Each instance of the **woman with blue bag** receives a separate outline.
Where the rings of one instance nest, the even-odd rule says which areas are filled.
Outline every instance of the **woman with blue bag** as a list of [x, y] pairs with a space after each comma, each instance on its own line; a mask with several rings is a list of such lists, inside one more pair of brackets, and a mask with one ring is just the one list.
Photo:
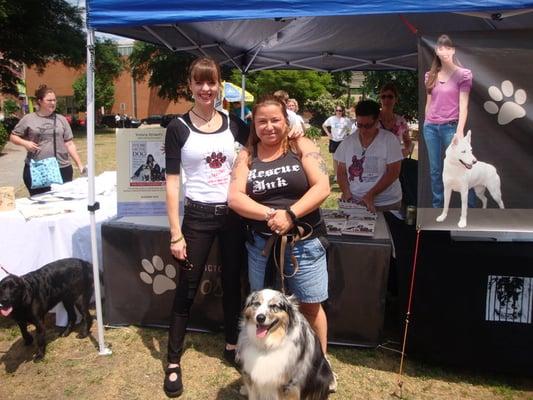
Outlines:
[[[49, 191], [51, 183], [62, 183], [72, 181], [73, 177], [73, 168], [69, 159], [69, 155], [75, 163], [81, 173], [84, 169], [73, 140], [73, 134], [70, 126], [65, 117], [55, 112], [57, 101], [53, 89], [42, 84], [34, 93], [39, 107], [38, 111], [25, 115], [18, 123], [10, 134], [10, 141], [14, 144], [23, 146], [27, 151], [23, 174], [23, 180], [31, 196]], [[54, 157], [57, 161], [60, 176], [54, 177]], [[32, 179], [32, 168], [34, 174]], [[40, 176], [34, 175], [38, 172]]]

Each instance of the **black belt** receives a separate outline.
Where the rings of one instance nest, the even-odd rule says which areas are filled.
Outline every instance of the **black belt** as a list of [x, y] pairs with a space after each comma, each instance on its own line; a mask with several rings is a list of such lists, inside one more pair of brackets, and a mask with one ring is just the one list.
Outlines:
[[184, 206], [187, 207], [200, 210], [216, 215], [227, 215], [229, 212], [229, 206], [225, 203], [205, 203], [194, 201], [185, 197]]

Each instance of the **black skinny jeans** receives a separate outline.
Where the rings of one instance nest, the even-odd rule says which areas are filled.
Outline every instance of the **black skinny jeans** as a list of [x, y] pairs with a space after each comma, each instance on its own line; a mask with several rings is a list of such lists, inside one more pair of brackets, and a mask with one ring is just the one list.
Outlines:
[[[30, 195], [31, 196], [47, 192], [51, 190], [51, 187], [47, 187], [36, 189], [31, 189], [32, 182], [31, 177], [30, 168], [28, 164], [25, 164], [23, 171], [23, 179], [24, 183], [28, 190]], [[73, 169], [72, 164], [68, 166], [60, 168], [60, 172], [64, 183], [69, 182], [73, 180]]]
[[171, 317], [169, 331], [167, 357], [169, 363], [179, 363], [183, 352], [185, 333], [190, 312], [196, 293], [201, 282], [205, 266], [210, 249], [216, 237], [218, 237], [222, 259], [222, 282], [225, 341], [230, 344], [236, 344], [238, 336], [238, 323], [242, 305], [241, 300], [241, 272], [246, 261], [244, 229], [239, 217], [232, 211], [227, 215], [216, 216], [212, 213], [188, 207], [185, 207], [182, 229], [187, 245], [187, 253], [189, 261], [194, 265], [191, 271], [180, 270]]

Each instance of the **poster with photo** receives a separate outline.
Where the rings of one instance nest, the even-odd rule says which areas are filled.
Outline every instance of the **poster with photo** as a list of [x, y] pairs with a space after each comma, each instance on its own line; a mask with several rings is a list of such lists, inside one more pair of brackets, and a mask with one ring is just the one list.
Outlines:
[[159, 141], [150, 141], [143, 140], [139, 141], [131, 141], [130, 144], [130, 186], [160, 186], [165, 184], [165, 160], [163, 143]]
[[[533, 232], [533, 191], [527, 189], [533, 180], [533, 106], [533, 83], [530, 66], [533, 53], [531, 42], [533, 31], [493, 31], [489, 32], [441, 32], [421, 37], [419, 43], [419, 128], [418, 143], [419, 157], [417, 223], [421, 229], [458, 231], [499, 232]], [[436, 103], [440, 88], [449, 88], [454, 82], [461, 92], [468, 92], [466, 107], [461, 108], [458, 94], [452, 98], [440, 97], [442, 103]], [[446, 143], [453, 137], [460, 122], [460, 113], [466, 114], [463, 140]], [[442, 75], [437, 67], [436, 74], [431, 75], [433, 61], [450, 68]], [[451, 45], [437, 45], [443, 33], [449, 37]], [[466, 198], [464, 211], [461, 192]], [[450, 200], [446, 209], [446, 197]], [[430, 90], [425, 86], [429, 80]]]
[[165, 165], [164, 142], [165, 128], [152, 128], [148, 129], [117, 129], [117, 217], [134, 216], [166, 216], [165, 193]]

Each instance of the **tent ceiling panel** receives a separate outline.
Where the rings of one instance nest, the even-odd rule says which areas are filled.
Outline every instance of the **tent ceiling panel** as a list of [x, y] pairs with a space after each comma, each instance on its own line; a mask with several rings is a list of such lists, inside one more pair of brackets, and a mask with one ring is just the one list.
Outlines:
[[453, 13], [425, 14], [413, 14], [365, 15], [308, 17], [278, 20], [272, 19], [259, 19], [240, 21], [229, 20], [219, 21], [188, 22], [131, 27], [114, 27], [103, 29], [107, 32], [161, 45], [177, 51], [188, 51], [196, 55], [209, 55], [223, 64], [233, 64], [244, 70], [279, 69], [313, 69], [323, 71], [397, 69], [416, 69], [417, 63], [416, 50], [417, 32], [426, 34], [459, 31], [479, 31], [497, 29], [520, 29], [533, 27], [533, 12], [493, 21], [474, 16], [462, 15]]

